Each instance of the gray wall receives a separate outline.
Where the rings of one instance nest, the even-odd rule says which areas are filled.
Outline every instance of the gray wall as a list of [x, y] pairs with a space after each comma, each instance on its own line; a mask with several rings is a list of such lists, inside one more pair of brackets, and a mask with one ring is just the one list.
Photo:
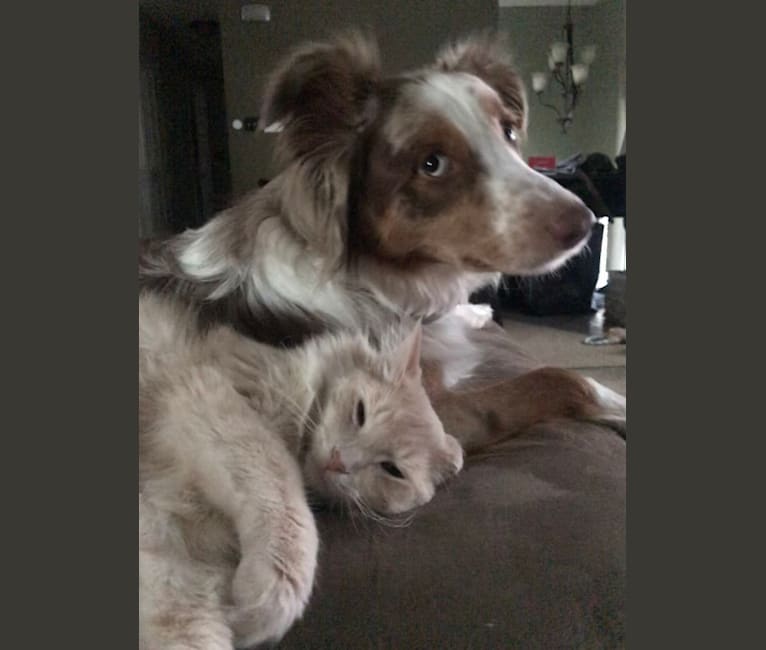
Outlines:
[[[626, 37], [625, 32], [625, 0], [603, 0], [595, 5], [572, 7], [575, 53], [580, 45], [595, 44], [598, 50], [576, 112], [574, 122], [566, 134], [562, 134], [553, 111], [540, 105], [537, 98], [531, 90], [531, 73], [537, 71], [547, 71], [547, 52], [551, 41], [559, 40], [566, 15], [566, 6], [521, 7], [499, 8], [499, 27], [509, 34], [515, 59], [528, 88], [530, 104], [530, 127], [524, 149], [524, 155], [555, 155], [559, 160], [574, 154], [599, 152], [614, 156], [618, 153], [624, 136], [625, 62]], [[547, 102], [557, 98], [552, 92], [555, 87], [550, 82], [544, 96]]]
[[[384, 66], [390, 73], [432, 61], [435, 52], [448, 38], [461, 35], [475, 29], [493, 28], [497, 26], [499, 9], [496, 0], [343, 0], [306, 1], [302, 0], [274, 0], [268, 3], [271, 8], [271, 21], [267, 23], [245, 23], [240, 20], [241, 0], [221, 0], [219, 17], [221, 30], [227, 112], [229, 123], [236, 117], [258, 116], [260, 91], [266, 76], [290, 47], [304, 40], [324, 37], [336, 30], [352, 26], [372, 28], [377, 35], [381, 49]], [[270, 162], [274, 135], [249, 132], [239, 132], [229, 129], [233, 197], [237, 197], [255, 187], [259, 178], [272, 178], [276, 171]]]

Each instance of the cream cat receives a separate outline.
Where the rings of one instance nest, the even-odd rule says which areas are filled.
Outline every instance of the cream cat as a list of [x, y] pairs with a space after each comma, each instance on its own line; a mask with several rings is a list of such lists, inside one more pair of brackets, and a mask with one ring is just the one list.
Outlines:
[[192, 328], [188, 311], [168, 299], [146, 294], [139, 300], [139, 427], [140, 629], [141, 647], [148, 650], [245, 648], [267, 640], [279, 640], [303, 611], [311, 594], [317, 560], [318, 536], [305, 494], [306, 487], [332, 500], [351, 504], [378, 517], [402, 513], [430, 501], [438, 484], [462, 468], [462, 451], [456, 440], [444, 432], [421, 385], [419, 361], [420, 327], [405, 337], [391, 333], [375, 346], [360, 334], [323, 335], [291, 350], [269, 347], [245, 338], [226, 326], [216, 326], [204, 333]]

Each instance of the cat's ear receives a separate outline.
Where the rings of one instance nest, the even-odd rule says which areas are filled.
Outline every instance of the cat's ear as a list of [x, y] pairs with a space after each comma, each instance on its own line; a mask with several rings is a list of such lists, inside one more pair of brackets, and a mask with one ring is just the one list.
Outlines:
[[283, 153], [290, 159], [345, 146], [357, 136], [359, 129], [371, 119], [375, 106], [375, 90], [380, 74], [379, 54], [376, 43], [369, 37], [357, 31], [350, 31], [327, 43], [310, 43], [299, 47], [286, 57], [267, 82], [258, 125], [264, 130], [278, 123], [281, 127], [280, 142]]
[[396, 374], [398, 381], [406, 378], [419, 379], [421, 374], [420, 357], [421, 353], [422, 331], [422, 326], [419, 321], [412, 330], [399, 345], [396, 354]]

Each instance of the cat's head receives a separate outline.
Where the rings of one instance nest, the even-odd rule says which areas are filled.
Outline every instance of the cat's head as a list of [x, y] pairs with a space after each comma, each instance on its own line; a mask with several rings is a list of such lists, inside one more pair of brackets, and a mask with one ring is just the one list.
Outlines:
[[458, 441], [446, 433], [432, 407], [421, 382], [420, 353], [421, 329], [419, 325], [406, 336], [390, 335], [375, 347], [361, 337], [345, 343], [325, 357], [327, 365], [322, 370], [323, 381], [310, 416], [314, 424], [305, 440], [303, 459], [304, 471], [309, 487], [332, 500], [349, 502], [363, 510], [388, 515], [402, 513], [424, 504], [432, 498], [438, 485], [462, 469], [463, 453]]

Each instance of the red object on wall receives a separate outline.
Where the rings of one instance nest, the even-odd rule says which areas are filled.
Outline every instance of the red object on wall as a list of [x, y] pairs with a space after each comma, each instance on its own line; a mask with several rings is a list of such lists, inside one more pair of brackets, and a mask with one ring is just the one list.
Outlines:
[[539, 170], [555, 170], [556, 166], [556, 158], [553, 156], [531, 156], [528, 160], [529, 167]]

